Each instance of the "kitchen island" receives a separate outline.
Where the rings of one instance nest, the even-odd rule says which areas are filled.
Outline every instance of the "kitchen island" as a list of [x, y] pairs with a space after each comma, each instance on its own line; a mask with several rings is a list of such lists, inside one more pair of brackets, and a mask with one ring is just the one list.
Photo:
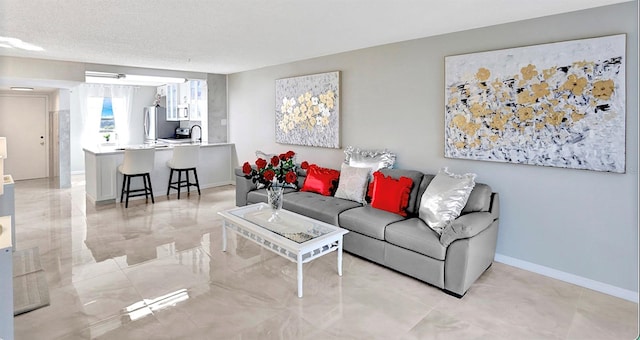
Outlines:
[[[150, 175], [154, 197], [166, 195], [169, 178], [170, 170], [166, 164], [172, 157], [174, 144], [155, 143], [155, 144], [135, 145], [131, 146], [97, 145], [92, 148], [84, 148], [86, 193], [87, 198], [92, 204], [97, 205], [119, 202], [123, 176], [116, 168], [124, 161], [124, 148], [143, 148], [152, 147], [156, 149], [155, 155], [154, 168]], [[197, 167], [198, 177], [201, 189], [225, 185], [234, 184], [232, 161], [232, 155], [233, 143], [218, 143], [198, 142], [200, 149], [199, 163]], [[142, 179], [140, 183], [132, 180], [132, 187], [142, 187]], [[173, 189], [172, 194], [177, 193]]]

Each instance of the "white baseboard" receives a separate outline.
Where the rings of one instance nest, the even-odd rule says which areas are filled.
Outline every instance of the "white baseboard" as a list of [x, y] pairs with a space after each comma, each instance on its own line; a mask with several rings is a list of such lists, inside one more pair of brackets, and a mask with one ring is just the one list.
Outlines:
[[583, 277], [568, 273], [555, 269], [499, 254], [496, 254], [494, 260], [498, 262], [539, 274], [573, 284], [586, 288], [617, 297], [633, 302], [638, 303], [639, 301], [639, 293]]
[[218, 187], [222, 186], [231, 185], [235, 185], [235, 181], [233, 181], [229, 180], [231, 181], [226, 181], [216, 182], [206, 185], [201, 185], [200, 187], [201, 189]]

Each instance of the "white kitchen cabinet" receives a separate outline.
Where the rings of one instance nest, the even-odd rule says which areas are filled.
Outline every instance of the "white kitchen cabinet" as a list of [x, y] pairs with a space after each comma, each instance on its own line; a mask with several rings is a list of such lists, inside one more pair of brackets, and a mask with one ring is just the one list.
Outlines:
[[189, 88], [191, 81], [187, 81], [187, 82], [179, 84], [178, 89], [179, 87], [178, 96], [179, 94], [179, 99], [177, 115], [178, 115], [178, 120], [189, 120], [189, 110], [190, 96], [190, 92]]
[[14, 340], [14, 325], [13, 280], [13, 254], [12, 233], [11, 229], [12, 219], [10, 216], [0, 216], [0, 223], [3, 229], [0, 235], [0, 302], [0, 339], [9, 340]]
[[119, 153], [97, 154], [89, 152], [85, 152], [85, 190], [88, 197], [91, 201], [95, 202], [112, 201], [117, 195], [116, 187], [117, 187], [118, 172], [117, 167], [123, 162], [123, 152]]
[[0, 216], [11, 216], [11, 229], [14, 239], [11, 240], [14, 250], [16, 246], [15, 234], [15, 184], [13, 180], [11, 175], [5, 175], [2, 177], [0, 177], [0, 186], [3, 186], [3, 193], [0, 197]]
[[203, 116], [207, 115], [207, 84], [205, 80], [189, 80], [189, 120], [196, 121], [201, 121]]
[[157, 88], [157, 93], [166, 98], [167, 118], [168, 121], [179, 121], [186, 120], [201, 121], [203, 116], [207, 114], [207, 87], [206, 80], [188, 80], [187, 82], [178, 84], [168, 84]]
[[169, 121], [179, 121], [178, 115], [179, 95], [179, 84], [166, 84], [166, 119]]
[[179, 105], [188, 105], [189, 103], [190, 97], [190, 93], [189, 89], [191, 81], [193, 80], [190, 80], [183, 83], [179, 84]]

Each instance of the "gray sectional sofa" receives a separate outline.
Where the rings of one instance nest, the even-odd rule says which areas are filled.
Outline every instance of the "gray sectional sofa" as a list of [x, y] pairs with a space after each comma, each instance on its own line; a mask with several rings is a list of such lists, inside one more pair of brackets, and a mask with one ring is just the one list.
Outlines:
[[[441, 236], [428, 227], [418, 216], [420, 198], [435, 175], [427, 174], [418, 171], [398, 169], [382, 169], [381, 172], [394, 178], [402, 176], [411, 178], [414, 182], [410, 195], [407, 217], [377, 209], [349, 200], [291, 189], [285, 189], [283, 208], [351, 231], [344, 236], [344, 250], [348, 252], [408, 275], [442, 289], [446, 292], [457, 297], [462, 297], [483, 272], [492, 264], [495, 252], [499, 220], [499, 197], [488, 185], [477, 183], [474, 188], [460, 216], [451, 225], [447, 227]], [[241, 168], [236, 168], [235, 172], [236, 180], [236, 205], [240, 206], [267, 201], [265, 190], [256, 188], [250, 179], [245, 178]], [[302, 187], [306, 174], [304, 170], [298, 170], [298, 187]]]

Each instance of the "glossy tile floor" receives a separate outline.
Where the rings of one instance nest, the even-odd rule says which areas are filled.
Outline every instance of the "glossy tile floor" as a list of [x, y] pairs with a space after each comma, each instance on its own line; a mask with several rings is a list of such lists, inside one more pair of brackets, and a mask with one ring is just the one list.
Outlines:
[[14, 318], [16, 339], [292, 339], [318, 338], [341, 339], [635, 339], [638, 334], [638, 305], [633, 303], [498, 263], [494, 264], [462, 299], [454, 298], [431, 286], [346, 253], [344, 257], [344, 276], [337, 275], [335, 254], [330, 254], [304, 265], [304, 299], [296, 298], [296, 265], [241, 238], [229, 236], [229, 252], [221, 252], [221, 221], [215, 212], [235, 206], [233, 186], [203, 190], [200, 196], [156, 200], [155, 204], [145, 204], [144, 200], [133, 201], [127, 210], [118, 203], [96, 208], [86, 203], [83, 176], [74, 176], [72, 189], [54, 189], [47, 179], [16, 182], [17, 249], [38, 247], [50, 290], [51, 305]]

